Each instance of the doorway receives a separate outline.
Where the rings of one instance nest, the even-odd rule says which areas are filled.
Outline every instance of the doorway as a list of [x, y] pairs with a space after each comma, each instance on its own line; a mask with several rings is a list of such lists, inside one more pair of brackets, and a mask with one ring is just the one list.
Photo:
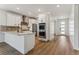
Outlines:
[[56, 35], [68, 35], [69, 33], [69, 25], [68, 21], [69, 23], [68, 19], [58, 19], [57, 21], [56, 19], [55, 26], [55, 31]]
[[65, 34], [65, 21], [61, 21], [60, 24], [60, 34]]

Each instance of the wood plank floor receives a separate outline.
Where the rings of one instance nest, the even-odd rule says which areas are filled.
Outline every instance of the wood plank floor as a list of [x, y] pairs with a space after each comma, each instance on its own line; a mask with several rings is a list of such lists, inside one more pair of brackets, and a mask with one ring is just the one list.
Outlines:
[[79, 51], [73, 49], [72, 45], [68, 36], [55, 36], [55, 37], [52, 41], [46, 42], [39, 41], [36, 37], [36, 43], [35, 48], [31, 50], [31, 51], [26, 54], [29, 55], [75, 55], [79, 54]]

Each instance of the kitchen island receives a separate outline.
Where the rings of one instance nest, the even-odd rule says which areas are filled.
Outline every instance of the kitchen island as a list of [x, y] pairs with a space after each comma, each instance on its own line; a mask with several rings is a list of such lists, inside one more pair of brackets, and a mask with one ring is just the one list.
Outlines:
[[23, 33], [13, 32], [5, 32], [5, 42], [7, 43], [17, 50], [23, 54], [25, 54], [30, 51], [30, 50], [34, 48], [35, 44], [35, 33], [33, 33], [29, 31]]

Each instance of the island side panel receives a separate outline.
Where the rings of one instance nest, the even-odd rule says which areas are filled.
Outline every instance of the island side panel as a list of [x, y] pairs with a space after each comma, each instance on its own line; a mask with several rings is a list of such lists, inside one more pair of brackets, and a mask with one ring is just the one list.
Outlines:
[[25, 54], [34, 48], [35, 44], [35, 34], [34, 33], [30, 33], [32, 34], [24, 35], [24, 50]]

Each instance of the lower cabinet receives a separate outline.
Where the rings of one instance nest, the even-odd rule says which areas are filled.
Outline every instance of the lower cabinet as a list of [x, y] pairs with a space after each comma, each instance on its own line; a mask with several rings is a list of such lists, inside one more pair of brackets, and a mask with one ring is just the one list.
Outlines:
[[5, 36], [6, 35], [2, 32], [0, 32], [0, 42], [4, 42]]

